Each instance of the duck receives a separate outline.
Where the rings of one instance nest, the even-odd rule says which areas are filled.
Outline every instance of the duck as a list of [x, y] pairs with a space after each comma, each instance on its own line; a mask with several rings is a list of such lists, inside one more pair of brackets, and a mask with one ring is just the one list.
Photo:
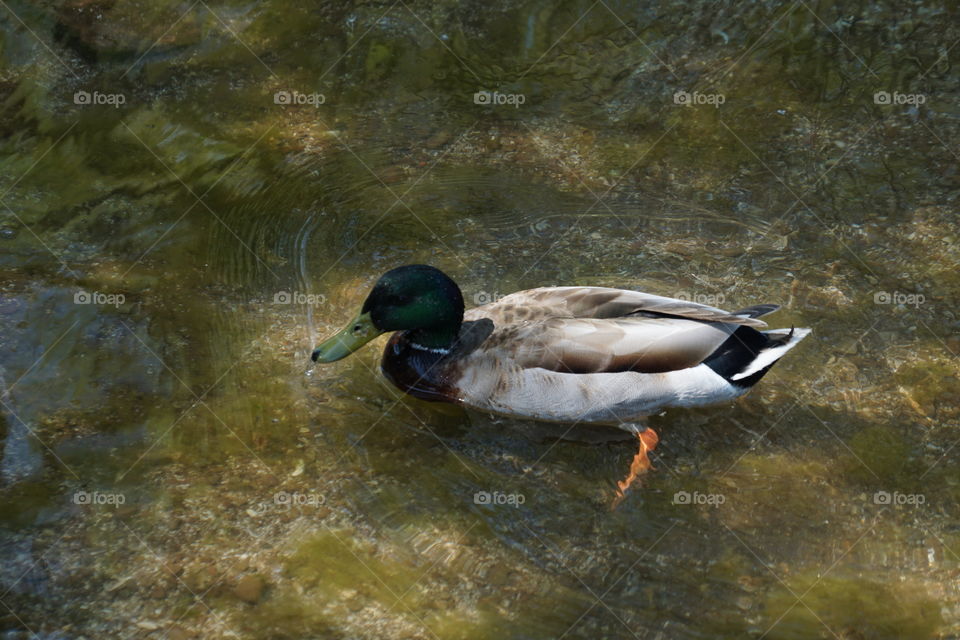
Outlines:
[[624, 289], [590, 286], [557, 286], [519, 291], [466, 311], [461, 289], [444, 271], [430, 265], [412, 264], [386, 271], [374, 285], [356, 316], [343, 329], [314, 348], [311, 359], [318, 364], [340, 361], [383, 333], [392, 333], [382, 355], [381, 370], [386, 379], [406, 394], [428, 401], [453, 403], [473, 410], [502, 416], [581, 426], [616, 427], [636, 437], [639, 446], [625, 478], [616, 484], [620, 500], [638, 477], [652, 467], [648, 456], [660, 440], [645, 419], [666, 409], [725, 404], [749, 392], [782, 357], [812, 332], [809, 328], [769, 329], [761, 318], [779, 309], [777, 304], [757, 304], [732, 312], [695, 302]]

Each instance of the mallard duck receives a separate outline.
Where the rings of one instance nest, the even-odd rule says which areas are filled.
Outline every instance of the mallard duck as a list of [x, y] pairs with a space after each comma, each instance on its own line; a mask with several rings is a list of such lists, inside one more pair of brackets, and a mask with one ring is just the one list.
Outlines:
[[382, 333], [393, 332], [382, 355], [381, 371], [398, 389], [421, 399], [454, 403], [485, 412], [545, 421], [616, 426], [637, 436], [640, 445], [627, 478], [618, 484], [621, 497], [639, 473], [651, 468], [647, 454], [657, 445], [658, 437], [642, 420], [668, 407], [692, 407], [728, 402], [748, 392], [780, 358], [811, 332], [807, 328], [760, 330], [768, 325], [758, 319], [780, 308], [772, 304], [760, 304], [732, 312], [692, 302], [628, 290], [582, 286], [539, 288], [517, 292], [465, 312], [463, 296], [455, 282], [440, 270], [426, 265], [407, 265], [390, 270], [377, 281], [358, 314], [344, 329], [318, 346], [312, 353], [313, 362], [339, 361]]

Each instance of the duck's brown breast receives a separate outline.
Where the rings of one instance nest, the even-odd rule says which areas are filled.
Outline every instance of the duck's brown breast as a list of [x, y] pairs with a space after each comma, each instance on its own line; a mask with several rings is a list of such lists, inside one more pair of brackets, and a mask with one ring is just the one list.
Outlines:
[[381, 363], [381, 369], [386, 378], [395, 386], [410, 395], [425, 400], [457, 403], [459, 395], [455, 383], [457, 376], [454, 364], [446, 352], [422, 348], [413, 344], [405, 337], [404, 332], [397, 332], [389, 340], [384, 351]]

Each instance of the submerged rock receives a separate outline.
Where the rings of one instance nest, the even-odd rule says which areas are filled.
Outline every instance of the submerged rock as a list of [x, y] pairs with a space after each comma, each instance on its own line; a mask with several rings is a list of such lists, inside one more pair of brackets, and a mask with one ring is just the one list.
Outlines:
[[120, 2], [114, 0], [69, 0], [57, 10], [54, 32], [55, 40], [69, 47], [88, 62], [97, 62], [107, 58], [133, 57], [149, 50], [154, 53], [161, 53], [189, 45], [197, 44], [201, 38], [200, 25], [196, 14], [191, 11], [185, 16], [178, 4], [172, 4], [164, 7], [164, 3]]
[[240, 578], [232, 591], [233, 595], [244, 602], [250, 604], [254, 604], [258, 603], [262, 596], [266, 585], [265, 580], [259, 574], [249, 574]]

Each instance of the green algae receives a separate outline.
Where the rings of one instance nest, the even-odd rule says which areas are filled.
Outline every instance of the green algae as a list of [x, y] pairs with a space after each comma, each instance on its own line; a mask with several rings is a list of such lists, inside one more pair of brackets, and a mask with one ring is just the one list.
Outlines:
[[806, 638], [833, 633], [869, 640], [891, 638], [932, 638], [942, 621], [938, 604], [932, 599], [914, 591], [907, 585], [898, 585], [861, 578], [845, 578], [812, 574], [786, 578], [783, 589], [778, 589], [768, 597], [766, 607], [769, 624], [768, 637], [780, 639]]

